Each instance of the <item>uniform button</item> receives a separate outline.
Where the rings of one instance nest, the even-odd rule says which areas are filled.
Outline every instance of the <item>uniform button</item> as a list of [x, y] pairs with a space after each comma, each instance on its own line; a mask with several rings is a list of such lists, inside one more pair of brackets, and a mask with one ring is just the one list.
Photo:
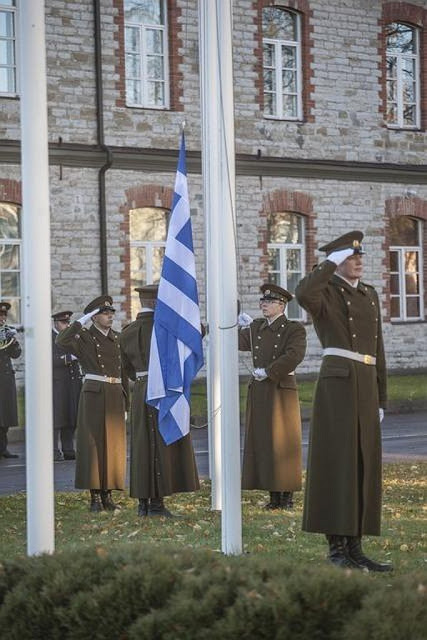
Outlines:
[[355, 338], [356, 338], [356, 334], [353, 334], [352, 337]]
[[276, 337], [280, 337], [280, 333], [276, 335], [278, 336]]
[[261, 336], [258, 336], [258, 340], [262, 339], [261, 338]]
[[259, 349], [259, 346], [258, 345], [254, 348]]
[[103, 364], [101, 364], [101, 368], [105, 368]]
[[353, 318], [351, 317], [348, 318], [350, 319], [348, 320], [353, 321]]
[[277, 348], [278, 345], [274, 345], [274, 348]]
[[344, 292], [345, 291], [344, 288], [341, 288], [341, 291]]
[[375, 304], [372, 300], [371, 305], [375, 306]]
[[350, 305], [352, 303], [349, 301], [347, 301], [347, 305]]
[[102, 356], [99, 354], [97, 354], [97, 357], [99, 358]]

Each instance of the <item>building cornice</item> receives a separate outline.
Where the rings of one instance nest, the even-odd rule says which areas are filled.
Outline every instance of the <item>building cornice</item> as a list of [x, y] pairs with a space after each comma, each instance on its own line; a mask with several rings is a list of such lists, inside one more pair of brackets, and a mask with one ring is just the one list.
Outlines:
[[[270, 157], [246, 154], [236, 154], [236, 176], [286, 177], [369, 182], [427, 184], [427, 165], [346, 161], [281, 157]], [[104, 148], [82, 144], [64, 143], [49, 143], [49, 164], [59, 166], [100, 169], [107, 161], [111, 160], [110, 169], [132, 171], [162, 172], [173, 173], [176, 169], [178, 150], [111, 146]], [[0, 141], [0, 164], [20, 165], [20, 142], [15, 140]], [[201, 174], [201, 153], [197, 151], [187, 151], [187, 168], [189, 173]]]

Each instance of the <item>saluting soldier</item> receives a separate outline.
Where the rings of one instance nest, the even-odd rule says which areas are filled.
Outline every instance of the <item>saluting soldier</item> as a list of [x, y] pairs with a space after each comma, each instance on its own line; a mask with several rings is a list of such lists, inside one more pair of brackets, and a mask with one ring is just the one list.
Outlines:
[[362, 535], [379, 535], [381, 515], [381, 443], [380, 422], [386, 402], [386, 369], [382, 334], [380, 302], [373, 287], [361, 281], [363, 268], [362, 231], [352, 231], [321, 247], [321, 251], [326, 252], [326, 259], [299, 283], [296, 290], [296, 296], [300, 304], [311, 314], [316, 332], [323, 348], [323, 358], [315, 392], [309, 448], [303, 523], [304, 531], [325, 533], [329, 543], [329, 561], [337, 566], [365, 568], [374, 571], [388, 571], [392, 565], [375, 562], [364, 555], [361, 546]]
[[158, 427], [158, 410], [146, 403], [151, 336], [154, 322], [154, 312], [158, 291], [158, 285], [148, 285], [135, 289], [139, 294], [142, 308], [135, 321], [123, 329], [120, 337], [123, 365], [127, 374], [135, 383], [132, 394], [131, 411], [130, 482], [130, 496], [139, 499], [138, 516], [172, 516], [164, 504], [164, 497], [179, 492], [190, 492], [199, 489], [199, 482], [193, 447], [190, 434], [167, 446], [163, 440]]
[[15, 338], [16, 330], [8, 327], [6, 323], [8, 312], [11, 307], [10, 303], [4, 301], [0, 301], [0, 331], [1, 335], [0, 340], [0, 458], [18, 458], [18, 455], [11, 453], [8, 449], [8, 439], [7, 435], [9, 427], [18, 425], [16, 383], [14, 371], [11, 360], [18, 358], [21, 354], [21, 347], [19, 343]]
[[81, 369], [77, 357], [68, 353], [56, 343], [56, 337], [61, 331], [69, 326], [73, 310], [59, 311], [52, 315], [53, 322], [52, 335], [52, 357], [53, 391], [54, 460], [75, 460], [74, 439], [74, 433], [76, 428], [78, 405], [82, 383]]
[[[90, 511], [113, 510], [117, 507], [112, 499], [111, 489], [123, 490], [125, 483], [126, 443], [125, 412], [127, 399], [127, 380], [122, 374], [119, 334], [112, 329], [115, 310], [111, 296], [105, 295], [96, 298], [89, 303], [84, 310], [85, 315], [58, 334], [56, 341], [67, 353], [74, 354], [79, 360], [84, 373], [84, 380], [79, 402], [76, 437], [76, 468], [75, 487], [82, 489], [91, 489]], [[92, 319], [92, 324], [88, 330], [84, 325]]]
[[288, 320], [285, 314], [286, 305], [292, 298], [292, 294], [272, 282], [261, 285], [260, 307], [264, 317], [253, 320], [246, 312], [239, 315], [239, 349], [252, 352], [254, 371], [248, 390], [242, 480], [242, 489], [262, 489], [270, 491], [270, 501], [264, 506], [269, 509], [293, 508], [293, 492], [301, 490], [302, 463], [301, 420], [299, 401], [294, 369], [303, 360], [306, 349], [306, 332], [301, 323]]

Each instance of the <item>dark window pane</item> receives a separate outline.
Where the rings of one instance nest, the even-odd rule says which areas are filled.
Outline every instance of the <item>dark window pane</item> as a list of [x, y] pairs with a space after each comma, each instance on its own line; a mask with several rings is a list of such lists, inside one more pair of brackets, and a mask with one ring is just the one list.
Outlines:
[[288, 318], [293, 319], [300, 319], [302, 316], [302, 311], [297, 302], [294, 298], [287, 304], [286, 311]]
[[297, 15], [289, 11], [280, 8], [268, 7], [263, 9], [262, 14], [262, 27], [263, 37], [268, 38], [282, 40], [291, 40], [295, 41], [297, 38]]
[[396, 251], [391, 251], [390, 254], [390, 270], [393, 272], [398, 272], [399, 267], [398, 252]]
[[403, 114], [404, 124], [409, 125], [415, 125], [416, 121], [416, 112], [415, 105], [406, 105], [403, 110]]
[[3, 272], [0, 274], [1, 290], [1, 296], [4, 298], [16, 297], [20, 295], [19, 273], [13, 272]]
[[279, 249], [275, 249], [269, 248], [267, 254], [268, 252], [268, 270], [272, 272], [275, 271], [280, 271], [280, 253]]
[[406, 24], [400, 23], [391, 23], [386, 26], [386, 39], [387, 53], [415, 53], [416, 49], [415, 29]]
[[0, 270], [19, 270], [20, 266], [19, 261], [19, 245], [0, 245]]
[[412, 274], [410, 275], [406, 275], [405, 278], [406, 293], [409, 294], [418, 294], [419, 292], [419, 282], [418, 275], [416, 274]]
[[400, 298], [398, 297], [392, 297], [391, 300], [391, 318], [400, 318]]
[[390, 229], [390, 244], [396, 246], [418, 246], [419, 243], [418, 238], [418, 221], [407, 216], [400, 216], [391, 220]]
[[15, 205], [3, 203], [0, 203], [0, 238], [13, 239], [19, 239], [21, 235], [20, 216], [20, 209]]
[[417, 297], [411, 297], [406, 299], [406, 312], [407, 318], [416, 318], [420, 317], [420, 311], [419, 298]]
[[399, 276], [397, 275], [391, 275], [390, 278], [390, 288], [391, 294], [395, 294], [397, 295], [400, 293], [399, 288]]

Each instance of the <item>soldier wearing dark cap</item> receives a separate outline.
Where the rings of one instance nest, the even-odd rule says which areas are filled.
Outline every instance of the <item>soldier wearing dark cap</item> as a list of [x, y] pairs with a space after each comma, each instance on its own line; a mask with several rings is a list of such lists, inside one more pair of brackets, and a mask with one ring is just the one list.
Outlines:
[[[116, 508], [110, 492], [114, 489], [123, 490], [125, 482], [126, 446], [125, 412], [127, 400], [127, 379], [123, 376], [118, 333], [112, 329], [115, 310], [111, 296], [105, 295], [96, 298], [89, 303], [84, 310], [84, 316], [63, 330], [56, 338], [56, 343], [65, 350], [78, 358], [84, 373], [84, 380], [79, 402], [76, 437], [76, 470], [75, 487], [82, 489], [91, 489], [90, 511], [112, 510]], [[93, 324], [87, 330], [84, 325], [91, 319]]]
[[56, 343], [56, 337], [61, 331], [69, 326], [73, 311], [67, 310], [57, 312], [52, 315], [53, 322], [52, 335], [53, 408], [54, 441], [53, 446], [54, 460], [75, 460], [74, 439], [74, 434], [76, 426], [78, 405], [82, 383], [81, 369], [77, 357], [68, 353]]
[[306, 349], [306, 333], [304, 327], [298, 322], [288, 320], [285, 314], [286, 303], [293, 298], [289, 292], [273, 283], [261, 285], [260, 307], [264, 316], [254, 320], [244, 312], [239, 315], [239, 350], [251, 351], [254, 368], [248, 391], [242, 481], [242, 489], [261, 489], [270, 491], [270, 501], [266, 504], [267, 509], [293, 508], [293, 492], [301, 489], [302, 462], [301, 457], [301, 416], [294, 368], [303, 360]]
[[388, 571], [392, 566], [372, 561], [363, 554], [361, 546], [362, 535], [379, 535], [381, 516], [381, 443], [380, 422], [386, 402], [386, 371], [381, 322], [381, 311], [378, 296], [373, 287], [361, 281], [363, 265], [362, 232], [352, 231], [321, 247], [326, 254], [326, 260], [319, 265], [298, 284], [296, 294], [299, 303], [311, 314], [316, 332], [323, 348], [323, 359], [315, 391], [309, 449], [303, 523], [304, 531], [325, 533], [329, 543], [329, 561], [337, 566], [365, 568], [372, 571]]
[[123, 329], [120, 337], [123, 365], [130, 379], [135, 382], [132, 395], [131, 412], [131, 425], [130, 496], [139, 499], [138, 516], [164, 516], [168, 517], [172, 515], [164, 504], [164, 497], [179, 492], [190, 492], [199, 489], [199, 481], [190, 434], [167, 446], [164, 442], [158, 428], [158, 410], [146, 403], [150, 347], [158, 285], [148, 285], [136, 289], [139, 294], [142, 309], [135, 321]]
[[21, 347], [15, 337], [16, 330], [10, 327], [6, 324], [8, 312], [11, 307], [10, 303], [4, 301], [0, 301], [0, 458], [17, 458], [19, 455], [11, 453], [8, 449], [8, 439], [7, 435], [9, 427], [18, 425], [16, 384], [14, 371], [11, 360], [19, 357], [21, 353]]

